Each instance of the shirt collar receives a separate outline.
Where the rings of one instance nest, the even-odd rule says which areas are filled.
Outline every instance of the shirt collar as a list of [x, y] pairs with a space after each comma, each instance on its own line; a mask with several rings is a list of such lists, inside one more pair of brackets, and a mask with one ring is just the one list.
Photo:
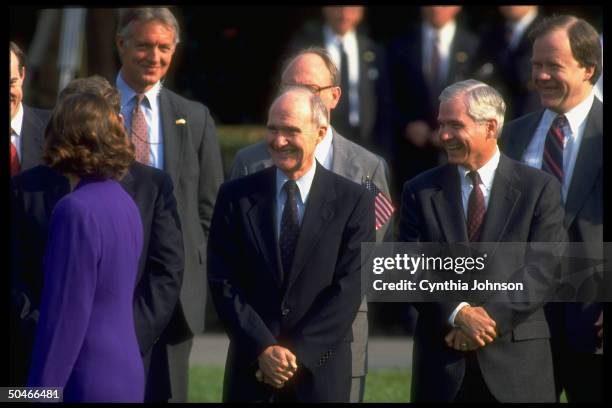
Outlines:
[[[499, 164], [500, 158], [500, 152], [497, 146], [495, 152], [492, 158], [484, 165], [480, 168], [476, 170], [478, 173], [481, 181], [487, 190], [491, 190], [495, 172]], [[463, 179], [467, 178], [467, 174], [471, 171], [465, 167], [459, 164], [458, 169], [460, 176]]]
[[15, 116], [11, 121], [11, 125], [10, 125], [13, 130], [14, 134], [18, 135], [16, 136], [21, 136], [22, 131], [23, 121], [24, 112], [22, 103], [20, 102], [19, 107], [18, 105], [18, 110]]
[[[572, 135], [577, 134], [579, 128], [585, 121], [588, 115], [593, 103], [595, 95], [593, 88], [588, 96], [584, 100], [564, 114], [570, 127]], [[545, 113], [551, 121], [559, 114], [549, 109], [546, 109]]]
[[[299, 190], [302, 203], [305, 204], [314, 179], [317, 163], [316, 159], [315, 159], [310, 169], [301, 177], [296, 180], [297, 185]], [[281, 171], [280, 169], [276, 168], [276, 187], [277, 197], [280, 197], [281, 193], [283, 192], [282, 188], [289, 179], [286, 174]]]
[[326, 134], [323, 139], [315, 148], [315, 158], [319, 163], [324, 164], [329, 153], [332, 143], [333, 134], [332, 127], [328, 126]]
[[456, 23], [453, 19], [443, 27], [441, 29], [437, 30], [427, 22], [423, 22], [423, 31], [428, 41], [432, 40], [436, 31], [439, 36], [440, 46], [443, 50], [449, 48], [455, 34], [456, 28]]
[[[117, 88], [120, 92], [121, 96], [121, 106], [124, 107], [131, 102], [134, 97], [136, 93], [124, 80], [120, 71], [117, 76], [116, 82]], [[159, 80], [154, 86], [144, 93], [146, 99], [149, 103], [149, 105], [153, 111], [157, 108], [158, 102], [157, 96], [161, 90], [162, 86], [161, 82]]]
[[351, 48], [356, 50], [357, 46], [357, 41], [355, 29], [350, 31], [341, 36], [333, 32], [329, 25], [325, 25], [323, 29], [324, 40], [326, 44], [331, 44], [337, 47], [341, 42], [347, 53]]

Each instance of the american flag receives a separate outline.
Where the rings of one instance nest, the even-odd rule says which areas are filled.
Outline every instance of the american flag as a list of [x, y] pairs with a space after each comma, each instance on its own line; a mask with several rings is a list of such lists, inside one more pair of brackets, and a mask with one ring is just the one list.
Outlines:
[[384, 195], [384, 194], [373, 182], [369, 177], [366, 177], [363, 184], [367, 189], [375, 195], [375, 227], [378, 231], [391, 217], [395, 209], [390, 199]]

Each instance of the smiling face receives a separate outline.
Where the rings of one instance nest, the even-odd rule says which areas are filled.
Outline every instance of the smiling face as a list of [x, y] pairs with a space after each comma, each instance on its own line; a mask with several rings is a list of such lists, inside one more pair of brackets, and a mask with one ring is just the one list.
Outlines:
[[590, 79], [594, 73], [594, 67], [587, 68], [580, 65], [573, 57], [568, 36], [565, 29], [557, 29], [536, 39], [533, 44], [532, 63], [532, 79], [540, 98], [542, 105], [558, 113], [566, 113], [586, 98], [592, 89]]
[[131, 88], [140, 93], [145, 92], [152, 88], [159, 80], [165, 76], [170, 66], [175, 49], [175, 33], [173, 28], [158, 21], [153, 20], [147, 22], [133, 21], [127, 37], [117, 37], [117, 46], [122, 63], [121, 73], [123, 78]]
[[464, 95], [460, 95], [440, 103], [438, 118], [440, 139], [447, 154], [449, 163], [461, 165], [471, 170], [479, 169], [495, 154], [497, 125], [494, 119], [480, 122], [472, 119], [468, 114]]
[[23, 82], [25, 78], [25, 67], [20, 72], [18, 59], [14, 53], [10, 50], [10, 74], [9, 83], [10, 85], [9, 94], [10, 118], [13, 119], [17, 113], [23, 98]]
[[287, 92], [278, 98], [270, 107], [266, 139], [269, 152], [275, 165], [291, 179], [296, 180], [307, 172], [313, 164], [315, 147], [324, 137], [326, 130], [325, 126], [318, 127], [313, 121], [308, 94], [300, 92]]

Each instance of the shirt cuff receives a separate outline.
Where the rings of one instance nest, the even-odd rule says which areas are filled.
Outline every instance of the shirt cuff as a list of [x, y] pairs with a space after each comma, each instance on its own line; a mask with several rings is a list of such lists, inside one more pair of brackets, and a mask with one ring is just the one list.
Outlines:
[[449, 324], [453, 327], [457, 327], [459, 326], [455, 325], [455, 318], [458, 312], [465, 306], [469, 306], [469, 303], [465, 302], [461, 302], [454, 310], [452, 314], [450, 316], [448, 320]]

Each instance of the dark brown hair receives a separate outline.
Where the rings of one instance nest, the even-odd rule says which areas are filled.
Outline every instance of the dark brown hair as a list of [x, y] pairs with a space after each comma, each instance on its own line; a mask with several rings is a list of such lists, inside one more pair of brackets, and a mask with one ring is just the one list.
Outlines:
[[119, 179], [123, 176], [134, 159], [134, 149], [120, 120], [118, 115], [102, 96], [84, 92], [69, 95], [59, 101], [45, 132], [46, 144], [43, 159], [48, 165], [65, 174], [73, 174], [82, 178], [87, 177], [98, 179]]
[[584, 20], [570, 15], [553, 15], [555, 16], [545, 18], [539, 23], [534, 28], [528, 35], [532, 42], [539, 38], [559, 29], [564, 29], [567, 33], [573, 57], [581, 66], [587, 68], [594, 67], [594, 72], [590, 80], [592, 84], [596, 83], [602, 71], [602, 51], [598, 33], [593, 26]]
[[25, 68], [26, 64], [26, 58], [25, 54], [21, 49], [15, 42], [11, 41], [9, 43], [9, 53], [12, 52], [14, 53], [17, 59], [18, 63], [18, 67], [20, 74], [23, 73], [23, 69]]

